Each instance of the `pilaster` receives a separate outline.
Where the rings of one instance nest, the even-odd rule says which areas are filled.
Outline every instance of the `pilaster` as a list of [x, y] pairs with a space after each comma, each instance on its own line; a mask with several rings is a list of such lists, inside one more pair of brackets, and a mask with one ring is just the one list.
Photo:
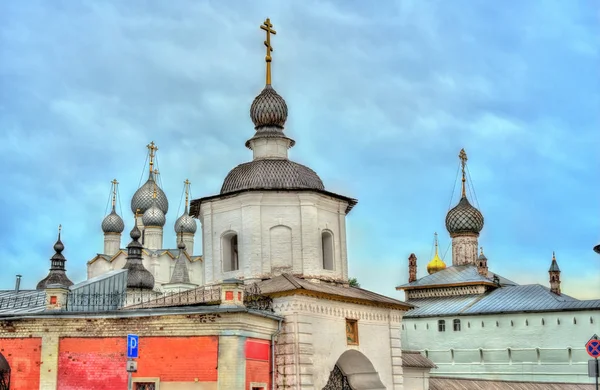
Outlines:
[[218, 390], [236, 390], [245, 389], [246, 370], [245, 347], [245, 337], [235, 336], [227, 336], [221, 335], [219, 338], [218, 361], [219, 374], [218, 377]]
[[46, 333], [41, 335], [42, 341], [40, 373], [40, 390], [53, 390], [57, 389], [58, 360], [59, 354], [59, 335], [56, 333]]

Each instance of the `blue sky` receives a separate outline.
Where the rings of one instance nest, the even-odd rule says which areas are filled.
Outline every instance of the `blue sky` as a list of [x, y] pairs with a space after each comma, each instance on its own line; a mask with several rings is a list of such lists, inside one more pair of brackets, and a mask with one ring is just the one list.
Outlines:
[[196, 1], [34, 1], [3, 1], [0, 7], [0, 161], [3, 197], [0, 230], [0, 288], [13, 288], [15, 273], [24, 274], [23, 286], [30, 289], [47, 274], [58, 223], [62, 224], [69, 277], [76, 282], [86, 279], [86, 262], [103, 249], [100, 224], [106, 212], [111, 179], [118, 178], [127, 233], [133, 226], [128, 204], [141, 179], [147, 142], [156, 141], [163, 186], [172, 206], [167, 216], [165, 245], [175, 247], [172, 225], [180, 213], [183, 180], [190, 178], [194, 198], [217, 193], [229, 169], [252, 158], [244, 143], [254, 132], [248, 113], [251, 102], [264, 85], [264, 36], [258, 25], [269, 16], [278, 34], [273, 39], [273, 86], [286, 99], [290, 113], [285, 132], [297, 141], [289, 157], [318, 171], [328, 190], [359, 199], [359, 204], [348, 217], [349, 271], [368, 289], [401, 299], [394, 287], [407, 281], [407, 255], [417, 253], [421, 277], [432, 254], [433, 232], [438, 232], [443, 253], [451, 242], [443, 224], [455, 183], [459, 150], [464, 146], [469, 156], [469, 170], [486, 225], [480, 237], [491, 270], [520, 283], [547, 283], [553, 249], [562, 271], [563, 292], [581, 298], [600, 298], [600, 258], [591, 248], [600, 242], [600, 195], [598, 137], [600, 126], [600, 14], [592, 1], [480, 1], [424, 1], [376, 2], [346, 1]]

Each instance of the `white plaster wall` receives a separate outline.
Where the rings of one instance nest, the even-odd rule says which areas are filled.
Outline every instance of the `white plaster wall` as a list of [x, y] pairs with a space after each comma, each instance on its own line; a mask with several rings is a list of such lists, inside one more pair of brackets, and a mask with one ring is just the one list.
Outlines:
[[161, 227], [149, 226], [145, 228], [144, 237], [144, 241], [143, 245], [145, 249], [146, 248], [153, 250], [162, 249], [163, 247], [163, 228]]
[[[291, 272], [309, 277], [329, 278], [338, 280], [347, 279], [347, 259], [345, 229], [345, 213], [347, 202], [317, 193], [293, 192], [249, 192], [204, 202], [201, 207], [200, 218], [202, 226], [205, 272], [206, 283], [211, 284], [227, 278], [256, 279], [282, 272]], [[222, 235], [234, 231], [238, 236], [239, 271], [223, 272], [222, 261]], [[325, 229], [332, 231], [334, 242], [334, 270], [324, 270], [322, 266], [321, 241], [321, 232]]]
[[[278, 340], [276, 358], [278, 363], [285, 366], [278, 368], [279, 372], [287, 372], [296, 378], [292, 380], [286, 378], [291, 388], [322, 389], [327, 382], [330, 374], [341, 355], [347, 350], [358, 350], [372, 363], [386, 389], [402, 389], [401, 344], [400, 346], [399, 332], [403, 312], [384, 308], [378, 308], [348, 303], [337, 302], [310, 297], [292, 296], [273, 299], [275, 313], [285, 317], [284, 331]], [[348, 345], [346, 338], [346, 318], [358, 319], [359, 345]], [[288, 362], [299, 362], [298, 367]]]
[[474, 235], [457, 235], [452, 238], [452, 265], [478, 264], [476, 262], [478, 254], [478, 236]]
[[403, 380], [404, 389], [409, 390], [429, 390], [429, 369], [422, 369], [411, 367], [404, 367], [403, 370], [404, 382]]
[[104, 233], [104, 251], [103, 253], [111, 256], [115, 254], [120, 250], [121, 246], [120, 247], [121, 241], [121, 233]]
[[[587, 377], [587, 362], [589, 358], [583, 347], [593, 334], [600, 334], [600, 311], [585, 311], [508, 314], [426, 318], [404, 318], [402, 333], [402, 345], [407, 349], [426, 351], [427, 356], [439, 367], [431, 371], [431, 375], [448, 376], [460, 376], [487, 379], [591, 383]], [[446, 332], [438, 332], [438, 322], [441, 318], [446, 321]], [[453, 331], [453, 322], [455, 318], [461, 320], [461, 331]]]

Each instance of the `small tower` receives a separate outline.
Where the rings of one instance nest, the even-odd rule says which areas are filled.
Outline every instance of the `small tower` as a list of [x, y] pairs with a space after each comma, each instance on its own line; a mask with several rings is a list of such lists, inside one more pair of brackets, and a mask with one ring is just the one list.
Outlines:
[[553, 293], [559, 295], [561, 294], [560, 283], [561, 285], [560, 276], [561, 272], [558, 265], [555, 257], [555, 253], [553, 251], [553, 256], [551, 266], [549, 270], [549, 276], [550, 288]]
[[480, 254], [477, 260], [477, 263], [478, 273], [482, 275], [483, 276], [487, 277], [488, 273], [487, 259], [483, 251], [483, 247], [480, 247]]
[[121, 235], [124, 229], [124, 223], [121, 217], [116, 212], [116, 202], [118, 181], [115, 178], [112, 182], [112, 208], [111, 213], [106, 216], [102, 222], [102, 229], [104, 233], [104, 254], [112, 256], [120, 250], [121, 246]]
[[188, 254], [192, 255], [194, 248], [194, 236], [197, 229], [197, 225], [195, 219], [189, 215], [189, 197], [190, 181], [186, 179], [184, 182], [185, 188], [185, 208], [183, 214], [177, 219], [175, 223], [174, 228], [176, 234], [182, 234], [184, 244]]
[[417, 280], [417, 258], [415, 254], [411, 253], [408, 259], [409, 278], [408, 281], [409, 283], [413, 282]]
[[452, 240], [452, 264], [455, 266], [460, 265], [477, 264], [477, 253], [479, 232], [483, 229], [484, 223], [484, 219], [482, 213], [476, 208], [471, 205], [466, 195], [466, 174], [465, 170], [467, 158], [466, 151], [462, 148], [458, 156], [461, 162], [462, 172], [462, 193], [461, 198], [458, 204], [448, 212], [445, 220], [446, 226]]
[[427, 268], [428, 273], [431, 274], [442, 270], [446, 268], [446, 264], [443, 261], [439, 256], [438, 249], [438, 244], [437, 233], [434, 234], [435, 246], [435, 254], [432, 260], [428, 263]]
[[180, 228], [180, 232], [178, 244], [178, 254], [172, 274], [169, 283], [161, 285], [165, 292], [170, 292], [175, 293], [185, 291], [197, 287], [197, 285], [190, 282], [189, 271], [187, 265], [186, 246], [184, 240], [183, 228]]
[[[151, 207], [144, 212], [142, 218], [142, 222], [144, 226], [144, 247], [151, 250], [163, 249], [163, 228], [166, 222], [165, 214], [158, 206], [157, 196], [158, 192], [158, 186], [154, 182], [154, 187]], [[158, 171], [156, 169], [153, 174], [158, 175]]]
[[43, 290], [50, 286], [60, 286], [63, 288], [67, 288], [74, 283], [67, 277], [66, 273], [65, 264], [66, 260], [62, 253], [64, 246], [61, 240], [61, 225], [59, 225], [58, 238], [54, 246], [55, 253], [51, 259], [51, 267], [48, 276], [40, 281], [37, 285], [36, 290]]
[[[128, 270], [127, 281], [127, 289], [144, 290], [152, 290], [154, 287], [154, 277], [144, 266], [142, 262], [142, 246], [138, 241], [141, 236], [141, 233], [137, 226], [136, 222], [130, 233], [130, 236], [132, 240], [127, 247], [128, 253], [126, 263], [123, 268]], [[135, 219], [137, 222], [138, 216], [136, 212]]]

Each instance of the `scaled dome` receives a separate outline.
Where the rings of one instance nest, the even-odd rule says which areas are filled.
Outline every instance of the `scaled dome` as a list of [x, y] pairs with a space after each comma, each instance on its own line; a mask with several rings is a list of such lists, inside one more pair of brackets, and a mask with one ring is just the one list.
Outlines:
[[261, 159], [238, 165], [229, 173], [225, 179], [221, 190], [221, 194], [225, 194], [242, 190], [257, 189], [306, 189], [325, 190], [323, 183], [317, 174], [311, 169], [305, 166], [286, 159]]
[[288, 116], [288, 109], [285, 101], [270, 85], [266, 85], [259, 95], [254, 100], [250, 109], [250, 115], [256, 129], [263, 126], [275, 126], [281, 128], [283, 128]]
[[161, 209], [158, 208], [157, 204], [155, 204], [145, 211], [142, 217], [142, 221], [145, 227], [149, 227], [154, 226], [158, 227], [162, 227], [166, 224], [166, 219], [164, 214]]
[[102, 222], [102, 229], [104, 233], [122, 233], [124, 229], [124, 223], [122, 219], [116, 212], [113, 208], [110, 214], [107, 215]]
[[175, 223], [174, 227], [175, 233], [189, 233], [194, 234], [197, 229], [197, 225], [195, 219], [188, 215], [187, 208], [183, 215], [178, 218]]
[[134, 194], [131, 201], [131, 211], [135, 214], [138, 208], [140, 213], [145, 213], [148, 209], [152, 207], [153, 201], [153, 194], [155, 187], [157, 191], [157, 196], [156, 200], [157, 206], [165, 215], [168, 211], [168, 201], [166, 196], [162, 189], [156, 185], [154, 178], [151, 176], [144, 185], [141, 186]]
[[467, 233], [478, 234], [483, 229], [484, 223], [484, 218], [481, 212], [470, 204], [467, 198], [463, 196], [457, 205], [448, 212], [445, 221], [446, 227], [451, 236], [455, 234]]

